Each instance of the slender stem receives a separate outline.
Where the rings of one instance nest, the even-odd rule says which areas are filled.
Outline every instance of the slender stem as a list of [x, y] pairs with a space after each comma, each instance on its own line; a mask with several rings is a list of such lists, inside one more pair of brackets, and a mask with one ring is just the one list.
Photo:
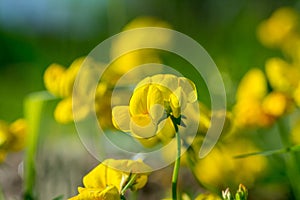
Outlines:
[[125, 191], [132, 186], [135, 180], [136, 180], [137, 174], [135, 174], [131, 176], [130, 179], [127, 184], [123, 187], [121, 191], [121, 195], [124, 195]]
[[[285, 156], [286, 169], [289, 180], [294, 194], [295, 198], [299, 200], [300, 198], [300, 186], [298, 182], [300, 180], [300, 176], [298, 164], [296, 154], [294, 151], [289, 151]], [[292, 145], [289, 139], [290, 128], [289, 127], [289, 122], [288, 120], [283, 118], [278, 120], [278, 127], [280, 135], [281, 140], [284, 147], [288, 148]]]
[[173, 200], [177, 200], [177, 187], [178, 177], [180, 165], [181, 148], [181, 140], [180, 135], [177, 130], [176, 132], [177, 148], [177, 156], [175, 161], [174, 170], [173, 168], [172, 185], [172, 198]]

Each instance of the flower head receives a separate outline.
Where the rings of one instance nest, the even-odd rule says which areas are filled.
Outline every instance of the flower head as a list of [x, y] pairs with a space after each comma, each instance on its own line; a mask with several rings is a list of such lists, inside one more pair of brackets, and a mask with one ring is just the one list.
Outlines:
[[129, 106], [117, 106], [112, 109], [113, 122], [115, 127], [125, 132], [129, 132], [145, 146], [149, 147], [154, 146], [157, 142], [161, 141], [165, 143], [169, 142], [173, 137], [177, 128], [177, 126], [181, 124], [181, 118], [189, 104], [194, 103], [197, 99], [197, 93], [194, 84], [189, 80], [183, 77], [179, 77], [169, 74], [161, 74], [143, 79], [137, 86], [134, 91], [129, 103]]
[[79, 187], [78, 190], [79, 194], [69, 199], [72, 200], [115, 200], [119, 199], [123, 192], [122, 190], [126, 187], [132, 190], [136, 190], [140, 189], [145, 186], [148, 179], [148, 174], [143, 171], [151, 171], [150, 167], [139, 160], [135, 161], [131, 160], [121, 160], [107, 159], [96, 167], [83, 178], [83, 183], [84, 187]]

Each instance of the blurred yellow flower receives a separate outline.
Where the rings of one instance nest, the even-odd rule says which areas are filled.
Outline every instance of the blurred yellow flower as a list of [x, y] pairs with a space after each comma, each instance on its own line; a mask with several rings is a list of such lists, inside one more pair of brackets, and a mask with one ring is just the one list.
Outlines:
[[24, 119], [19, 119], [10, 124], [5, 123], [7, 122], [1, 121], [0, 122], [0, 163], [4, 161], [8, 153], [13, 152], [21, 151], [25, 147], [26, 139], [26, 133], [27, 127], [26, 123]]
[[262, 71], [258, 69], [252, 69], [248, 71], [242, 79], [238, 87], [236, 97], [236, 103], [233, 109], [234, 119], [234, 125], [237, 127], [247, 127], [266, 126], [270, 125], [273, 121], [272, 117], [266, 114], [263, 110], [261, 104], [264, 98], [267, 93], [267, 83], [264, 75]]
[[298, 18], [297, 13], [292, 8], [284, 7], [280, 8], [274, 12], [270, 18], [262, 22], [259, 27], [257, 33], [260, 40], [265, 46], [272, 47], [279, 47], [284, 43], [286, 38], [288, 38], [291, 33], [292, 32], [297, 28]]
[[277, 92], [271, 92], [265, 97], [262, 103], [262, 108], [265, 113], [271, 116], [275, 117], [279, 117], [283, 115], [287, 110], [290, 106], [290, 102], [287, 97], [283, 93]]
[[[160, 59], [158, 55], [158, 51], [153, 49], [141, 49], [130, 52], [123, 55], [121, 53], [123, 49], [132, 45], [135, 46], [142, 45], [150, 41], [147, 36], [136, 33], [133, 33], [128, 35], [123, 35], [117, 38], [114, 42], [112, 47], [111, 54], [113, 57], [117, 57], [119, 58], [112, 63], [112, 68], [116, 74], [123, 74], [127, 72], [131, 69], [140, 65], [148, 63], [160, 63]], [[152, 17], [145, 16], [136, 18], [127, 24], [123, 29], [124, 31], [137, 28], [148, 27], [155, 27], [170, 28], [171, 26], [166, 22], [159, 19]], [[157, 41], [159, 45], [165, 44], [170, 40], [170, 35], [160, 35], [160, 37], [155, 40], [151, 40], [151, 42]]]
[[69, 68], [66, 68], [58, 64], [51, 64], [46, 70], [44, 74], [44, 83], [47, 90], [54, 95], [58, 97], [68, 97], [72, 95], [73, 87], [78, 71], [85, 58], [84, 57], [76, 59], [72, 64], [71, 64]]
[[197, 99], [197, 94], [195, 86], [191, 81], [183, 77], [176, 77], [175, 75], [167, 74], [161, 74], [143, 79], [137, 86], [134, 91], [129, 103], [129, 106], [117, 106], [112, 109], [113, 122], [115, 127], [125, 132], [129, 132], [145, 146], [148, 147], [154, 146], [159, 141], [166, 143], [172, 139], [176, 130], [173, 120], [181, 118], [180, 117], [188, 106], [188, 104], [194, 103]]
[[288, 111], [291, 106], [291, 102], [289, 97], [283, 93], [275, 91], [268, 93], [267, 88], [267, 82], [266, 78], [264, 74], [261, 70], [257, 69], [252, 69], [248, 71], [242, 79], [239, 85], [237, 90], [236, 101], [237, 101], [233, 109], [234, 117], [234, 123], [235, 127], [264, 127], [272, 125], [276, 119], [284, 114]]
[[291, 96], [298, 84], [300, 79], [300, 68], [295, 66], [293, 66], [285, 61], [279, 58], [272, 58], [268, 60], [267, 61], [265, 67], [267, 77], [273, 89], [277, 91], [286, 93], [287, 95]]
[[[267, 161], [265, 157], [258, 156], [254, 157], [249, 157], [241, 159], [235, 159], [234, 156], [235, 156], [247, 153], [259, 151], [259, 150], [250, 140], [231, 137], [220, 143], [212, 150], [208, 156], [202, 159], [197, 159], [192, 168], [196, 177], [204, 186], [215, 187], [223, 188], [229, 186], [237, 185], [241, 182], [251, 186], [260, 175], [263, 174], [267, 164]], [[197, 147], [194, 143], [193, 146], [196, 152], [200, 148], [199, 143]]]
[[122, 191], [132, 178], [134, 180], [128, 188], [135, 191], [144, 187], [147, 182], [148, 178], [148, 173], [150, 173], [151, 169], [150, 167], [139, 160], [135, 161], [131, 160], [121, 160], [107, 159], [100, 164], [96, 167], [83, 178], [83, 182], [84, 188], [80, 187], [78, 189], [79, 194], [69, 199], [72, 200], [100, 200], [113, 199], [111, 200], [119, 199]]

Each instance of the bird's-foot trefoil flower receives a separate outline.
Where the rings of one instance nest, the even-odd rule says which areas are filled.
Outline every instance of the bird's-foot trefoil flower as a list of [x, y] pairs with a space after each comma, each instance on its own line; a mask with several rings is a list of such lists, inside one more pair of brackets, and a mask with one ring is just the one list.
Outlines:
[[84, 187], [79, 187], [78, 192], [79, 194], [69, 199], [70, 200], [119, 200], [123, 197], [126, 190], [129, 189], [135, 191], [144, 187], [147, 182], [148, 178], [148, 173], [144, 173], [146, 171], [150, 173], [151, 169], [150, 167], [139, 160], [135, 161], [131, 160], [121, 160], [107, 159], [100, 164], [87, 174], [83, 179], [83, 183]]
[[166, 144], [174, 137], [175, 133], [178, 129], [178, 126], [186, 126], [183, 122], [182, 118], [187, 118], [186, 112], [197, 99], [197, 94], [195, 86], [191, 81], [186, 78], [168, 74], [160, 74], [143, 79], [136, 87], [131, 98], [128, 106], [117, 106], [112, 109], [113, 122], [115, 127], [125, 132], [129, 132], [146, 147], [151, 147], [160, 142]]

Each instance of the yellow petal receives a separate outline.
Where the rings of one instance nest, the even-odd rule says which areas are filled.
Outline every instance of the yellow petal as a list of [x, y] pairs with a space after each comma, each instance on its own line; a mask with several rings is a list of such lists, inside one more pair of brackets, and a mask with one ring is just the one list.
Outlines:
[[187, 97], [187, 101], [190, 103], [192, 103], [196, 101], [197, 99], [197, 92], [195, 84], [190, 80], [186, 78], [182, 77], [179, 77], [179, 85], [182, 89], [186, 95]]
[[147, 106], [147, 97], [149, 86], [150, 85], [144, 85], [144, 86], [137, 88], [134, 92], [130, 100], [130, 104], [129, 104], [131, 116], [132, 115], [146, 114], [148, 113]]
[[138, 177], [137, 177], [135, 182], [132, 187], [132, 190], [135, 191], [144, 187], [146, 184], [148, 180], [148, 176], [143, 174], [142, 175], [138, 175]]
[[266, 61], [266, 73], [270, 83], [273, 89], [283, 92], [291, 93], [297, 86], [300, 78], [300, 72], [298, 68], [290, 66], [287, 62], [279, 58], [272, 58]]
[[133, 133], [133, 137], [134, 137], [145, 147], [149, 148], [153, 147], [159, 143], [159, 138], [156, 136], [155, 136], [148, 138], [142, 138], [138, 136], [135, 136]]
[[69, 199], [70, 200], [120, 200], [120, 195], [116, 187], [110, 185], [105, 188], [106, 189], [90, 188], [82, 188], [80, 189], [80, 193], [76, 196]]
[[83, 183], [86, 188], [94, 188], [103, 189], [108, 185], [114, 185], [120, 192], [120, 185], [122, 178], [122, 172], [114, 169], [110, 167], [110, 162], [114, 162], [114, 160], [110, 159], [109, 159], [104, 162], [98, 165], [83, 178]]
[[266, 95], [267, 91], [267, 84], [266, 79], [263, 73], [260, 69], [252, 69], [246, 73], [242, 79], [238, 87], [236, 96], [237, 100], [238, 101], [242, 99], [255, 99], [259, 100], [263, 98]]
[[298, 17], [296, 12], [292, 8], [285, 7], [281, 8], [280, 8], [274, 12], [270, 18], [262, 22], [259, 27], [258, 32], [258, 36], [262, 43], [267, 46], [270, 47], [278, 47], [282, 45], [285, 40], [293, 30], [297, 27]]
[[150, 167], [141, 160], [121, 160], [107, 159], [102, 163], [114, 169], [118, 169], [118, 171], [126, 172], [127, 173], [139, 173], [148, 172], [152, 171], [151, 167]]
[[125, 132], [129, 132], [130, 130], [130, 117], [131, 119], [128, 106], [117, 106], [112, 109], [112, 120], [115, 127]]
[[136, 116], [132, 116], [130, 124], [130, 129], [133, 134], [138, 137], [145, 138], [149, 138], [154, 136], [156, 132], [157, 128], [157, 126], [152, 120], [149, 115], [134, 115]]
[[170, 96], [170, 104], [172, 111], [174, 117], [177, 118], [181, 115], [181, 111], [185, 109], [187, 103], [187, 99], [186, 96], [181, 87], [178, 87]]
[[7, 125], [4, 121], [0, 121], [0, 149], [3, 148], [4, 145], [9, 141], [9, 137], [8, 124]]
[[163, 116], [164, 112], [164, 98], [161, 91], [154, 85], [150, 85], [148, 90], [147, 101], [147, 109], [152, 119], [156, 122]]
[[276, 117], [282, 116], [286, 111], [288, 106], [288, 101], [285, 95], [281, 93], [277, 92], [273, 92], [269, 94], [268, 94], [264, 100], [262, 104], [263, 109], [266, 113]]
[[9, 131], [13, 138], [10, 145], [9, 146], [9, 150], [12, 151], [19, 151], [23, 149], [26, 143], [26, 139], [27, 125], [26, 121], [23, 119], [19, 119], [15, 121], [9, 126]]
[[55, 120], [60, 123], [64, 124], [69, 123], [73, 121], [72, 101], [72, 98], [70, 97], [65, 99], [64, 99], [59, 102], [56, 107], [54, 113]]
[[66, 70], [67, 69], [58, 64], [54, 63], [55, 64], [51, 64], [46, 70], [44, 74], [44, 83], [47, 90], [54, 95], [59, 97], [63, 97], [63, 94], [61, 94], [60, 86], [62, 78], [63, 77]]
[[167, 143], [174, 137], [175, 133], [175, 128], [173, 123], [170, 117], [168, 117], [168, 118], [162, 121], [158, 126], [158, 130], [157, 137], [165, 144]]
[[170, 74], [159, 74], [151, 77], [152, 81], [152, 83], [157, 84], [159, 88], [163, 93], [174, 92], [178, 86], [178, 77], [174, 75]]

